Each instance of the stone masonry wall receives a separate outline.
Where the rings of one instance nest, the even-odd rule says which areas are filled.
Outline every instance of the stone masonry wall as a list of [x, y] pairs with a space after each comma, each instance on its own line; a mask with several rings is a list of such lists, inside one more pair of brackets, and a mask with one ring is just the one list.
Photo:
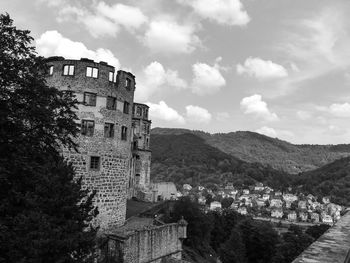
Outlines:
[[166, 258], [171, 257], [181, 259], [182, 253], [182, 246], [179, 237], [179, 232], [178, 230], [179, 226], [176, 222], [172, 224], [170, 224], [159, 226], [153, 226], [147, 229], [135, 231], [126, 235], [127, 236], [121, 239], [117, 237], [114, 241], [109, 240], [108, 244], [109, 248], [105, 250], [104, 258], [110, 258], [110, 262], [133, 263], [143, 263], [150, 262], [159, 263]]
[[[91, 120], [95, 122], [94, 132], [93, 136], [88, 136], [80, 135], [76, 138], [79, 145], [79, 153], [69, 151], [65, 149], [63, 151], [64, 156], [74, 165], [76, 172], [76, 177], [83, 177], [83, 187], [93, 190], [97, 190], [97, 194], [95, 198], [95, 203], [98, 207], [99, 213], [97, 220], [101, 227], [101, 230], [106, 231], [111, 227], [118, 226], [124, 223], [126, 211], [126, 202], [127, 180], [130, 172], [131, 152], [131, 132], [133, 100], [135, 85], [135, 80], [132, 74], [122, 71], [118, 71], [115, 83], [109, 80], [109, 72], [115, 73], [115, 68], [104, 63], [96, 63], [90, 60], [66, 60], [62, 58], [53, 57], [47, 60], [47, 64], [53, 67], [53, 74], [47, 77], [47, 84], [62, 90], [68, 90], [73, 91], [78, 101], [83, 103], [84, 92], [90, 92], [96, 94], [96, 106], [88, 106], [80, 103], [77, 112], [80, 124], [82, 120]], [[110, 138], [105, 138], [104, 133], [104, 126], [106, 122], [114, 124], [114, 137]], [[117, 100], [117, 106], [115, 110], [111, 110], [106, 108], [107, 96], [115, 97]], [[90, 169], [90, 159], [92, 155], [100, 158], [100, 165], [98, 170], [94, 170]], [[86, 77], [86, 66], [98, 68], [98, 78]], [[74, 65], [74, 76], [63, 76], [63, 69], [64, 65]], [[127, 127], [127, 139], [122, 141], [121, 134], [122, 126]], [[129, 113], [123, 113], [124, 102], [129, 102]], [[130, 89], [126, 88], [125, 83], [126, 78], [130, 79], [132, 84]]]

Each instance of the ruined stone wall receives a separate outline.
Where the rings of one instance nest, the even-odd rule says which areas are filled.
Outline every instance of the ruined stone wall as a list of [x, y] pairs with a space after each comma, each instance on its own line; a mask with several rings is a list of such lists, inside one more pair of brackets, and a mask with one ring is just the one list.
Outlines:
[[[94, 129], [93, 136], [79, 135], [76, 140], [79, 145], [79, 153], [71, 152], [66, 149], [62, 150], [64, 155], [74, 165], [77, 177], [83, 176], [83, 187], [93, 190], [97, 190], [97, 194], [95, 199], [95, 203], [98, 207], [99, 213], [97, 220], [100, 225], [102, 230], [106, 230], [111, 227], [123, 224], [125, 220], [126, 208], [126, 200], [127, 180], [129, 176], [132, 156], [131, 151], [131, 139], [132, 110], [135, 84], [135, 80], [132, 74], [122, 71], [117, 71], [115, 81], [109, 81], [109, 77], [110, 72], [115, 73], [114, 67], [110, 66], [103, 62], [99, 63], [84, 59], [80, 60], [66, 60], [62, 58], [53, 57], [47, 60], [48, 66], [53, 66], [52, 75], [47, 76], [47, 85], [56, 87], [61, 90], [68, 90], [73, 91], [77, 99], [80, 103], [77, 112], [80, 124], [82, 120], [89, 120], [94, 121]], [[84, 92], [90, 92], [96, 94], [96, 106], [88, 106], [83, 104], [84, 98]], [[106, 138], [104, 129], [105, 123], [109, 123], [113, 124], [114, 136], [110, 138]], [[98, 68], [98, 77], [94, 78], [86, 76], [86, 67]], [[63, 70], [64, 65], [74, 65], [74, 74], [71, 76], [63, 76]], [[107, 96], [117, 98], [116, 109], [107, 109]], [[99, 169], [91, 169], [91, 157], [99, 157]], [[122, 125], [127, 128], [126, 139], [122, 137]], [[124, 109], [124, 102], [129, 103], [129, 112], [125, 114]], [[132, 86], [126, 87], [126, 77], [130, 80]]]
[[137, 196], [139, 190], [148, 190], [150, 183], [150, 171], [151, 161], [150, 140], [150, 136], [151, 122], [148, 118], [148, 112], [149, 108], [146, 104], [134, 103], [133, 108], [133, 129], [132, 133], [133, 139], [133, 145], [134, 171], [130, 178], [131, 186], [130, 191], [132, 191], [132, 196]]
[[181, 259], [182, 253], [182, 247], [179, 232], [179, 226], [177, 223], [170, 224], [159, 226], [153, 226], [147, 229], [135, 231], [126, 235], [126, 236], [121, 239], [117, 239], [113, 242], [109, 241], [108, 244], [109, 248], [104, 251], [104, 258], [108, 258], [111, 260], [120, 260], [116, 262], [129, 263], [141, 263], [152, 262], [156, 263], [165, 262], [161, 260], [170, 257]]

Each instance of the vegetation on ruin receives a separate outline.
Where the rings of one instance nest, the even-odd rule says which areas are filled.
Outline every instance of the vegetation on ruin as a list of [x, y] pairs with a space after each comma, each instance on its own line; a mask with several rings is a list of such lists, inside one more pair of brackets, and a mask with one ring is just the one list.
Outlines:
[[97, 212], [91, 203], [94, 194], [81, 189], [81, 180], [74, 180], [74, 169], [61, 156], [59, 150], [62, 146], [73, 149], [78, 146], [73, 142], [78, 129], [75, 123], [76, 116], [73, 110], [77, 103], [70, 95], [46, 86], [44, 77], [46, 69], [43, 58], [37, 56], [32, 45], [33, 40], [28, 31], [18, 29], [13, 25], [13, 21], [8, 14], [0, 14], [0, 189], [0, 262], [10, 263], [15, 262], [37, 263], [44, 262], [86, 262], [93, 258], [95, 243], [96, 229], [90, 225]]

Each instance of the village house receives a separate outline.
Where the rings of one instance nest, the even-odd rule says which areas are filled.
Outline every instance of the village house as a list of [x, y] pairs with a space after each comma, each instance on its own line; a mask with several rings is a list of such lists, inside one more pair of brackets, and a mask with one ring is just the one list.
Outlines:
[[321, 219], [322, 223], [330, 225], [333, 225], [333, 220], [331, 216], [329, 215], [323, 215]]
[[322, 200], [323, 204], [327, 204], [330, 203], [330, 198], [328, 197], [323, 197]]
[[255, 200], [256, 204], [259, 208], [263, 207], [267, 204], [264, 203], [267, 201], [263, 200], [265, 199], [259, 198]]
[[206, 203], [206, 198], [203, 196], [199, 196], [198, 199], [198, 203], [201, 205], [205, 205]]
[[287, 194], [283, 194], [283, 200], [287, 202], [288, 201], [292, 203], [293, 202], [299, 199], [298, 198], [296, 195], [289, 193], [285, 193]]
[[294, 202], [287, 200], [286, 199], [285, 204], [286, 208], [289, 209], [291, 208], [291, 204]]
[[281, 196], [282, 194], [282, 192], [281, 191], [277, 191], [273, 194], [276, 196]]
[[184, 184], [183, 186], [183, 190], [186, 191], [190, 191], [192, 188], [193, 187], [189, 184]]
[[214, 201], [210, 203], [210, 210], [215, 210], [223, 208], [222, 207], [221, 203], [217, 201]]
[[263, 184], [259, 182], [259, 183], [256, 184], [254, 188], [254, 191], [263, 191], [264, 189], [264, 185]]
[[296, 221], [297, 219], [297, 215], [295, 211], [289, 211], [287, 217], [289, 221]]
[[300, 220], [305, 222], [305, 220], [306, 222], [308, 218], [308, 214], [305, 212], [299, 212], [299, 216]]
[[249, 189], [243, 189], [243, 195], [247, 195], [251, 192], [250, 191]]
[[270, 195], [268, 194], [263, 194], [262, 197], [265, 201], [270, 199]]
[[241, 207], [239, 207], [237, 211], [239, 214], [243, 215], [247, 215], [248, 211], [247, 213], [247, 208], [243, 206]]
[[273, 189], [267, 186], [266, 186], [264, 190], [264, 192], [268, 194], [272, 192], [273, 190]]
[[298, 208], [301, 209], [306, 209], [307, 208], [306, 205], [306, 201], [299, 201], [298, 204]]
[[310, 213], [311, 222], [316, 223], [320, 222], [319, 221], [319, 214], [314, 212], [312, 213]]
[[272, 209], [271, 212], [271, 217], [278, 218], [282, 218], [283, 216], [283, 210], [281, 209]]
[[283, 204], [282, 200], [281, 199], [277, 199], [273, 198], [275, 199], [271, 199], [270, 203], [270, 207], [272, 207], [281, 208]]

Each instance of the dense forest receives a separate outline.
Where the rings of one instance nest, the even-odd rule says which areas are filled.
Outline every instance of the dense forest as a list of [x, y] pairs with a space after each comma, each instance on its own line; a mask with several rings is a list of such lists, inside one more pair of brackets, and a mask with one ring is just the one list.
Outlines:
[[182, 198], [169, 208], [163, 210], [166, 222], [177, 222], [183, 215], [188, 224], [188, 238], [184, 240], [183, 246], [186, 259], [193, 262], [203, 262], [203, 263], [216, 262], [217, 257], [224, 263], [290, 263], [308, 246], [330, 227], [324, 225], [311, 227], [304, 231], [299, 227], [292, 225], [285, 234], [278, 235], [270, 223], [256, 221], [238, 214], [232, 210], [225, 210], [221, 213], [215, 212], [204, 213], [196, 202], [191, 201], [190, 198]]
[[350, 156], [333, 162], [318, 169], [304, 173], [300, 175], [296, 184], [301, 185], [303, 191], [311, 193], [317, 196], [331, 196], [331, 201], [343, 205], [350, 206]]
[[281, 140], [256, 133], [247, 131], [240, 131], [236, 132], [211, 134], [200, 131], [194, 131], [183, 129], [174, 129], [156, 128], [152, 130], [152, 135], [177, 135], [190, 133], [195, 135], [204, 139], [206, 143], [228, 154], [247, 162], [253, 163], [255, 162], [270, 166], [278, 170], [286, 171], [291, 174], [296, 174], [315, 169], [334, 161], [340, 158], [350, 156], [350, 145], [346, 144], [338, 145], [295, 145]]
[[[333, 162], [315, 170], [296, 175], [292, 175], [285, 172], [274, 169], [267, 165], [245, 162], [210, 145], [202, 138], [192, 133], [181, 133], [179, 134], [152, 134], [152, 162], [151, 173], [153, 181], [169, 181], [174, 182], [178, 186], [182, 186], [185, 182], [195, 186], [200, 184], [210, 188], [216, 188], [221, 185], [231, 182], [236, 186], [248, 186], [257, 182], [261, 182], [275, 189], [284, 190], [288, 187], [291, 187], [306, 194], [311, 193], [317, 196], [330, 196], [333, 202], [343, 205], [350, 205], [350, 156]], [[348, 147], [346, 146], [332, 146], [335, 148]]]
[[171, 181], [175, 183], [179, 186], [185, 183], [193, 185], [201, 184], [208, 187], [232, 182], [237, 186], [248, 186], [258, 182], [264, 182], [272, 187], [276, 187], [284, 189], [291, 185], [292, 176], [284, 172], [278, 171], [268, 166], [264, 166], [257, 163], [248, 163], [223, 152], [218, 149], [207, 144], [205, 140], [193, 134], [167, 135], [158, 135], [152, 135], [151, 149], [152, 149], [152, 168], [151, 173], [153, 181]]

